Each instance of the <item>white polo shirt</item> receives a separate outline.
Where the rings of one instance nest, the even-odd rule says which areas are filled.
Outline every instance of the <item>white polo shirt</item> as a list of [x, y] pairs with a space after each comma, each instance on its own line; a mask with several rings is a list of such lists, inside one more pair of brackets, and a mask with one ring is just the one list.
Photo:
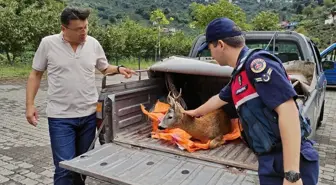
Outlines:
[[78, 46], [78, 47], [75, 53], [69, 43], [63, 39], [63, 33], [53, 35], [44, 37], [41, 42], [35, 54], [32, 66], [34, 70], [43, 71], [47, 70], [48, 80], [48, 88], [47, 107], [46, 111], [48, 117], [61, 118], [66, 118], [81, 117], [89, 115], [95, 112], [98, 98], [98, 93], [95, 84], [95, 68], [102, 71], [108, 67], [108, 63], [105, 54], [101, 45], [95, 38], [88, 36], [85, 42]]

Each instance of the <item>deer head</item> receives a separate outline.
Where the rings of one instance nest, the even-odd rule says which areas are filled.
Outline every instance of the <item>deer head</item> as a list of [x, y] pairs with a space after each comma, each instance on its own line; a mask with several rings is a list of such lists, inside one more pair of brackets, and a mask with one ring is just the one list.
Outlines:
[[174, 94], [172, 98], [170, 91], [167, 97], [167, 101], [170, 106], [170, 107], [167, 112], [163, 119], [160, 123], [159, 125], [159, 129], [163, 130], [164, 129], [171, 128], [175, 128], [179, 123], [183, 116], [183, 109], [181, 105], [176, 101], [181, 95], [182, 91], [182, 89], [180, 89], [180, 92], [178, 96], [174, 96]]

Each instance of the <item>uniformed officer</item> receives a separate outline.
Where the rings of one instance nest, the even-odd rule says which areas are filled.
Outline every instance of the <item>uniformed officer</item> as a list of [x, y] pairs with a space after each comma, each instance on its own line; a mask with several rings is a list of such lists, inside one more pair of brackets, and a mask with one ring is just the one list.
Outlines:
[[238, 113], [240, 122], [243, 128], [242, 135], [244, 140], [247, 144], [257, 155], [259, 164], [258, 172], [260, 184], [265, 185], [295, 184], [314, 185], [318, 183], [319, 163], [318, 153], [313, 147], [313, 142], [305, 138], [311, 131], [308, 119], [302, 116], [295, 101], [297, 95], [290, 82], [281, 61], [276, 57], [268, 52], [263, 50], [250, 50], [245, 44], [245, 39], [243, 34], [239, 27], [231, 20], [227, 18], [217, 18], [208, 25], [206, 31], [206, 42], [198, 50], [202, 50], [208, 47], [212, 56], [220, 66], [228, 65], [234, 68], [230, 83], [223, 88], [219, 93], [211, 98], [205, 103], [196, 109], [186, 111], [185, 113], [195, 117], [199, 117], [225, 105], [234, 105]]

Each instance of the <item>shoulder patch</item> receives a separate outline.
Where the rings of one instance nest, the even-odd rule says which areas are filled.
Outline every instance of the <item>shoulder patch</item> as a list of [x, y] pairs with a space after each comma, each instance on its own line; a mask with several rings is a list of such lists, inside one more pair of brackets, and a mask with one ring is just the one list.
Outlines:
[[264, 59], [258, 58], [256, 59], [255, 59], [251, 62], [250, 67], [252, 71], [252, 72], [257, 73], [259, 73], [263, 71], [266, 67], [266, 63]]

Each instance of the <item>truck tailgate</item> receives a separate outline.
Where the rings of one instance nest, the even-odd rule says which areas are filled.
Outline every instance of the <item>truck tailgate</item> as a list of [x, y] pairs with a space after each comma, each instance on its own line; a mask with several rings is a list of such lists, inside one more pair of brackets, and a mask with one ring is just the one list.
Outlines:
[[196, 159], [189, 158], [147, 149], [137, 149], [115, 144], [116, 143], [108, 143], [90, 151], [69, 161], [64, 161], [60, 163], [60, 167], [73, 171], [99, 179], [108, 182], [120, 185], [152, 185], [156, 184], [165, 185], [175, 185], [179, 184], [184, 185], [194, 185], [243, 184], [258, 184], [258, 177], [253, 175], [247, 175], [245, 171], [240, 171], [236, 170], [234, 173], [229, 169], [222, 165], [217, 164]]

